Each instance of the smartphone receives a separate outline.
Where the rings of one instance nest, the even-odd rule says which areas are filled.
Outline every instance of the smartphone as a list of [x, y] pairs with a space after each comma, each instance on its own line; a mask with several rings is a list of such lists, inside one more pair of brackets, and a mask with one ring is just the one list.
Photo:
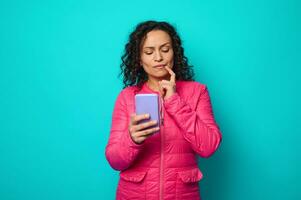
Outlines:
[[137, 115], [142, 114], [148, 114], [151, 116], [147, 119], [146, 119], [139, 121], [139, 123], [143, 123], [148, 121], [155, 120], [157, 121], [157, 124], [147, 128], [155, 127], [159, 127], [160, 123], [159, 103], [159, 98], [158, 94], [136, 94], [135, 97], [135, 111]]

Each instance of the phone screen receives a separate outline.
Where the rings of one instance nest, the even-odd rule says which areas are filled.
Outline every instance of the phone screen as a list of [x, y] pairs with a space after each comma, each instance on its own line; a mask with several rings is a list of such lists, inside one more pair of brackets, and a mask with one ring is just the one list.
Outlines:
[[158, 94], [136, 94], [135, 97], [135, 111], [137, 115], [140, 114], [150, 114], [150, 118], [145, 120], [142, 120], [138, 123], [141, 123], [152, 120], [156, 120], [158, 122], [157, 125], [153, 126], [154, 127], [159, 126], [160, 122], [159, 108], [159, 98]]

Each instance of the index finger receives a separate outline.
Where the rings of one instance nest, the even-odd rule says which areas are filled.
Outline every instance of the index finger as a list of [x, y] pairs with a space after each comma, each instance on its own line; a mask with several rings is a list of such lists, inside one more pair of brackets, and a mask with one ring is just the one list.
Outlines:
[[138, 124], [139, 121], [144, 119], [148, 119], [149, 118], [149, 114], [142, 114], [138, 115], [135, 114], [131, 115], [131, 123], [134, 125]]
[[170, 76], [171, 74], [170, 81], [175, 82], [175, 73], [171, 70], [172, 69], [167, 66], [165, 66], [165, 69], [169, 72]]

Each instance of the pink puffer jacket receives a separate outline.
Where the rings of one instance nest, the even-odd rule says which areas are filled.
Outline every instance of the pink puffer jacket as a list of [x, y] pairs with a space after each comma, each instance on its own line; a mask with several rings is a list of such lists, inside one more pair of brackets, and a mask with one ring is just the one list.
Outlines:
[[191, 200], [200, 199], [198, 183], [203, 176], [197, 165], [197, 154], [203, 157], [208, 157], [214, 153], [218, 147], [221, 141], [221, 134], [218, 126], [215, 121], [208, 91], [206, 86], [197, 82], [191, 81], [176, 81], [176, 93], [164, 101], [162, 108], [164, 119], [164, 123], [161, 125], [160, 132], [149, 137], [140, 145], [133, 142], [131, 138], [128, 130], [130, 114], [135, 112], [134, 99], [134, 95], [138, 93], [159, 93], [152, 90], [144, 83], [140, 91], [137, 86], [130, 86], [121, 91], [116, 100], [113, 115], [109, 141], [106, 147], [106, 157], [112, 168], [121, 171], [117, 190], [116, 199], [120, 200], [122, 199], [171, 200], [184, 199]]

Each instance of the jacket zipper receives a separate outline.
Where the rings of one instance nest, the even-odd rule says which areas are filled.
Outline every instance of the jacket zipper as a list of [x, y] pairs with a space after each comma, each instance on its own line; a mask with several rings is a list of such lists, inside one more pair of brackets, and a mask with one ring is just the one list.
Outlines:
[[163, 198], [163, 186], [164, 164], [164, 136], [163, 132], [164, 120], [164, 107], [162, 97], [160, 97], [160, 123], [161, 129], [160, 127], [161, 141], [161, 151], [160, 168], [160, 190], [159, 199], [162, 200]]

